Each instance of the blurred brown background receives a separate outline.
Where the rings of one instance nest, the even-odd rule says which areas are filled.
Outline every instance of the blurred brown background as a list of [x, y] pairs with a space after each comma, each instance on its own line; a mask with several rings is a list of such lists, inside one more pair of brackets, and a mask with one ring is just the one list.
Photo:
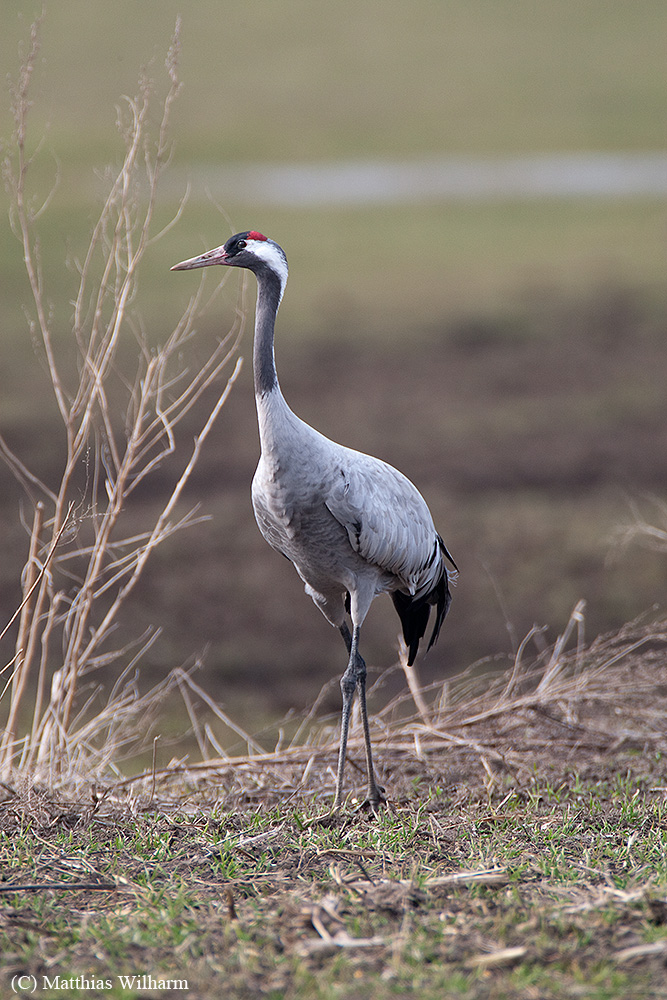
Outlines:
[[[174, 159], [157, 220], [170, 218], [188, 179], [193, 189], [179, 223], [149, 254], [136, 307], [152, 338], [171, 328], [193, 289], [186, 276], [169, 274], [168, 265], [222, 242], [234, 231], [257, 227], [282, 244], [292, 273], [278, 322], [277, 359], [284, 393], [295, 410], [324, 433], [396, 464], [419, 486], [462, 573], [438, 646], [419, 662], [424, 680], [444, 677], [481, 658], [509, 655], [533, 623], [547, 626], [547, 639], [563, 628], [577, 599], [587, 599], [587, 636], [615, 628], [665, 598], [667, 562], [648, 548], [620, 546], [617, 529], [633, 520], [633, 502], [648, 519], [662, 515], [649, 497], [667, 495], [667, 343], [664, 320], [665, 163], [652, 158], [663, 149], [664, 32], [667, 15], [663, 3], [569, 2], [545, 7], [518, 0], [501, 4], [428, 2], [390, 11], [380, 3], [319, 6], [289, 0], [279, 5], [198, 3], [183, 10], [181, 74], [184, 88], [173, 119]], [[248, 491], [258, 453], [247, 332], [241, 350], [247, 360], [184, 501], [211, 519], [169, 541], [159, 552], [127, 617], [128, 636], [153, 623], [164, 631], [143, 664], [147, 681], [203, 652], [203, 686], [256, 725], [307, 703], [344, 665], [343, 645], [306, 596], [293, 569], [265, 545], [254, 524]], [[142, 63], [158, 83], [179, 6], [170, 0], [100, 6], [77, 2], [47, 6], [32, 121], [32, 147], [46, 137], [34, 169], [38, 194], [59, 170], [61, 182], [41, 226], [45, 279], [66, 351], [73, 277], [64, 263], [85, 242], [100, 194], [94, 171], [119, 158], [114, 103], [134, 90]], [[62, 447], [44, 369], [23, 317], [28, 294], [19, 247], [4, 213], [1, 229], [3, 360], [0, 369], [0, 422], [8, 443], [51, 484], [58, 479]], [[16, 609], [31, 514], [26, 496], [3, 468], [0, 597], [4, 620]], [[388, 600], [376, 601], [362, 636], [368, 666], [383, 667], [395, 661], [398, 622]], [[13, 2], [6, 5], [0, 50], [4, 73], [15, 76], [31, 18], [42, 6]], [[200, 329], [203, 341], [232, 323], [237, 291], [229, 282]], [[160, 476], [135, 502], [137, 516], [160, 497]], [[531, 191], [530, 161], [554, 179]], [[0, 106], [2, 134], [11, 133], [8, 94]], [[528, 180], [510, 190], [498, 179], [521, 171]], [[477, 172], [492, 169], [487, 187], [472, 184]], [[328, 704], [339, 702], [336, 682]]]

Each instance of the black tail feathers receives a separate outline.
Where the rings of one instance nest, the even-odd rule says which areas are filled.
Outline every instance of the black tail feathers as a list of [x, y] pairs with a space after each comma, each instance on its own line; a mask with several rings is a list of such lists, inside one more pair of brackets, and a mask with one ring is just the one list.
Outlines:
[[403, 634], [408, 650], [408, 665], [412, 665], [416, 657], [421, 639], [424, 637], [430, 616], [431, 607], [435, 605], [435, 622], [427, 649], [431, 648], [438, 639], [440, 629], [451, 604], [451, 596], [446, 571], [436, 586], [428, 594], [416, 599], [399, 591], [392, 592], [391, 597], [402, 624]]

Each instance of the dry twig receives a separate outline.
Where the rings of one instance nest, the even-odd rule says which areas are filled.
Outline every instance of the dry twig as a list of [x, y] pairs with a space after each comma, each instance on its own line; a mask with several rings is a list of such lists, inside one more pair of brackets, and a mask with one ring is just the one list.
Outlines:
[[[151, 702], [139, 699], [134, 675], [136, 663], [158, 635], [154, 627], [132, 643], [116, 646], [111, 641], [124, 609], [155, 550], [173, 534], [198, 522], [197, 509], [179, 511], [182, 494], [240, 368], [233, 359], [244, 322], [240, 311], [230, 332], [211, 347], [203, 361], [190, 369], [187, 349], [202, 309], [202, 285], [171, 332], [158, 346], [150, 343], [133, 314], [138, 275], [148, 246], [165, 232], [153, 233], [159, 181], [170, 160], [169, 121], [179, 91], [178, 66], [180, 24], [178, 20], [166, 63], [167, 87], [156, 132], [151, 132], [151, 110], [156, 101], [151, 82], [141, 77], [138, 93], [119, 113], [118, 125], [125, 149], [121, 167], [108, 177], [108, 192], [83, 259], [74, 262], [79, 278], [74, 300], [73, 331], [78, 353], [76, 375], [68, 371], [55, 338], [56, 318], [49, 304], [40, 260], [39, 219], [48, 208], [50, 194], [36, 210], [29, 191], [32, 158], [27, 152], [31, 81], [38, 63], [40, 21], [33, 25], [29, 48], [13, 92], [14, 152], [5, 159], [4, 176], [12, 201], [11, 225], [20, 242], [32, 296], [32, 331], [41, 342], [63, 432], [64, 449], [60, 484], [52, 491], [1, 438], [0, 454], [35, 506], [20, 609], [11, 621], [19, 620], [9, 686], [8, 722], [0, 744], [0, 774], [6, 779], [16, 766], [49, 783], [71, 774], [103, 770], [129, 736], [129, 726], [165, 693], [162, 685]], [[177, 435], [179, 424], [196, 408], [205, 412], [200, 428], [154, 520], [137, 533], [126, 513], [133, 493], [171, 456], [185, 451]], [[100, 709], [100, 686], [84, 689], [83, 679], [114, 663], [126, 664], [121, 677]], [[212, 406], [208, 390], [220, 384]], [[18, 723], [29, 715], [27, 727]]]

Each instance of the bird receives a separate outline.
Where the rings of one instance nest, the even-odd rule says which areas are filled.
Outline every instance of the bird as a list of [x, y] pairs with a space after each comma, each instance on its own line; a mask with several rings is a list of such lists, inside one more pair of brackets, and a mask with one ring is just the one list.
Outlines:
[[433, 609], [435, 618], [427, 648], [435, 644], [451, 602], [450, 585], [459, 572], [435, 525], [425, 499], [407, 477], [384, 461], [332, 441], [296, 415], [285, 400], [278, 380], [274, 352], [275, 322], [288, 277], [287, 257], [280, 245], [256, 230], [235, 234], [222, 245], [172, 266], [171, 270], [181, 271], [217, 265], [247, 269], [255, 275], [257, 286], [253, 351], [253, 379], [260, 440], [260, 457], [250, 490], [255, 517], [265, 541], [292, 562], [307, 592], [329, 623], [340, 631], [347, 650], [347, 666], [341, 678], [342, 707], [336, 785], [332, 815], [342, 810], [344, 773], [352, 704], [357, 692], [364, 739], [368, 785], [365, 803], [375, 814], [387, 798], [374, 770], [366, 699], [366, 664], [359, 651], [361, 629], [374, 597], [388, 592], [402, 625], [409, 666], [413, 664]]

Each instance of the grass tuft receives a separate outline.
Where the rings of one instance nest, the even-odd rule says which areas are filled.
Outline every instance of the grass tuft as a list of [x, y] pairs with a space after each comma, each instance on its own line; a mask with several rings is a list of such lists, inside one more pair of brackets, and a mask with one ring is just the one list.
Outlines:
[[[263, 752], [251, 747], [240, 756], [177, 764], [99, 786], [92, 806], [78, 795], [5, 785], [0, 810], [3, 980], [14, 970], [71, 969], [112, 978], [111, 996], [124, 996], [119, 979], [147, 966], [164, 977], [185, 977], [191, 997], [206, 997], [220, 976], [238, 996], [353, 997], [363, 980], [365, 995], [379, 999], [412, 992], [424, 997], [658, 997], [667, 949], [667, 835], [664, 785], [667, 632], [663, 623], [636, 623], [587, 647], [576, 640], [581, 607], [554, 646], [528, 654], [529, 639], [511, 668], [488, 680], [468, 671], [448, 682], [447, 697], [435, 686], [421, 692], [419, 712], [407, 691], [374, 720], [379, 765], [389, 794], [388, 807], [375, 819], [349, 809], [333, 825], [309, 825], [333, 788], [336, 742], [326, 720], [308, 722], [297, 741]], [[364, 757], [359, 723], [349, 744], [351, 762]]]

